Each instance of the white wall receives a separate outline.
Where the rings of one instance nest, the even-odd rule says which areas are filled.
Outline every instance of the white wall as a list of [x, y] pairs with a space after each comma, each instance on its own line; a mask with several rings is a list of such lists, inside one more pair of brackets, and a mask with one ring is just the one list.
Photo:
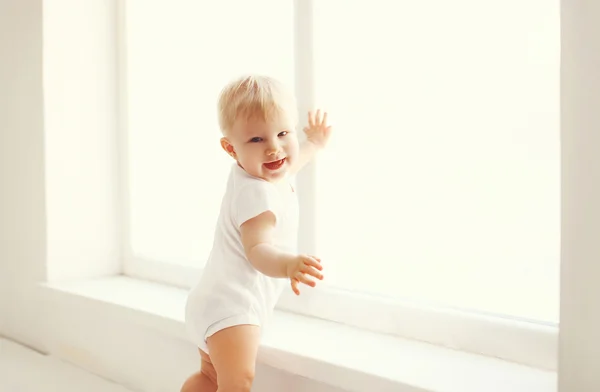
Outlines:
[[562, 270], [559, 375], [559, 387], [561, 392], [585, 392], [600, 391], [600, 0], [562, 0], [562, 168], [563, 172], [562, 185], [562, 234]]
[[3, 318], [0, 333], [38, 347], [43, 347], [41, 336], [36, 331], [40, 318], [37, 312], [34, 284], [45, 278], [45, 210], [42, 73], [42, 0], [22, 0], [18, 1], [2, 0], [0, 4], [0, 286], [3, 292], [0, 298], [0, 314]]

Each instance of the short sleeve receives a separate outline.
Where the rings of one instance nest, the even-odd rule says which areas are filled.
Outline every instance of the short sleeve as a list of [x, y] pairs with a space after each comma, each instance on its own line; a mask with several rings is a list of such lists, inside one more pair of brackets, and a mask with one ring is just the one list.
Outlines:
[[233, 209], [235, 222], [239, 228], [245, 222], [267, 211], [271, 211], [278, 220], [279, 204], [279, 195], [276, 189], [269, 182], [263, 182], [257, 181], [246, 185], [240, 190], [235, 199]]

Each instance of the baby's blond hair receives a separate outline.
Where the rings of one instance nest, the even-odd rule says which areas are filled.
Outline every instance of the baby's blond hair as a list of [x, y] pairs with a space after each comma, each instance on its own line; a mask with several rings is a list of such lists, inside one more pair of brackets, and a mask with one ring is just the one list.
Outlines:
[[224, 134], [228, 132], [238, 118], [247, 118], [257, 116], [265, 121], [270, 121], [279, 116], [284, 116], [290, 127], [295, 127], [298, 119], [295, 97], [281, 82], [271, 77], [260, 75], [246, 75], [233, 80], [224, 87], [220, 94], [218, 102], [218, 119], [221, 130]]

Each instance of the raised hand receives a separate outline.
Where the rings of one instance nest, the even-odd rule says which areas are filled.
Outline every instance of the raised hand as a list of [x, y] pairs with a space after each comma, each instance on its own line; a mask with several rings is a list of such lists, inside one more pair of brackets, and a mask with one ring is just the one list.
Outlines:
[[311, 287], [316, 287], [316, 282], [310, 276], [320, 280], [323, 279], [321, 260], [315, 256], [303, 255], [299, 255], [289, 262], [287, 266], [287, 274], [290, 279], [292, 289], [296, 295], [301, 295], [298, 286], [300, 282]]
[[303, 129], [305, 133], [309, 142], [313, 143], [316, 147], [320, 149], [324, 148], [327, 144], [331, 135], [332, 127], [327, 125], [327, 113], [325, 112], [321, 113], [320, 109], [315, 112], [317, 113], [309, 112], [308, 115], [308, 126]]

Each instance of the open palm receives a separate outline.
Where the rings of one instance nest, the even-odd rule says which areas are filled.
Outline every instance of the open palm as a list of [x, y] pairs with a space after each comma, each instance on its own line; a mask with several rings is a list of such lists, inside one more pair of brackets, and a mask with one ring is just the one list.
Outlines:
[[307, 140], [313, 144], [320, 149], [324, 148], [327, 144], [329, 140], [331, 133], [332, 127], [327, 125], [327, 114], [325, 111], [322, 115], [320, 110], [317, 110], [316, 113], [310, 112], [308, 114], [308, 126], [303, 129], [307, 137]]

